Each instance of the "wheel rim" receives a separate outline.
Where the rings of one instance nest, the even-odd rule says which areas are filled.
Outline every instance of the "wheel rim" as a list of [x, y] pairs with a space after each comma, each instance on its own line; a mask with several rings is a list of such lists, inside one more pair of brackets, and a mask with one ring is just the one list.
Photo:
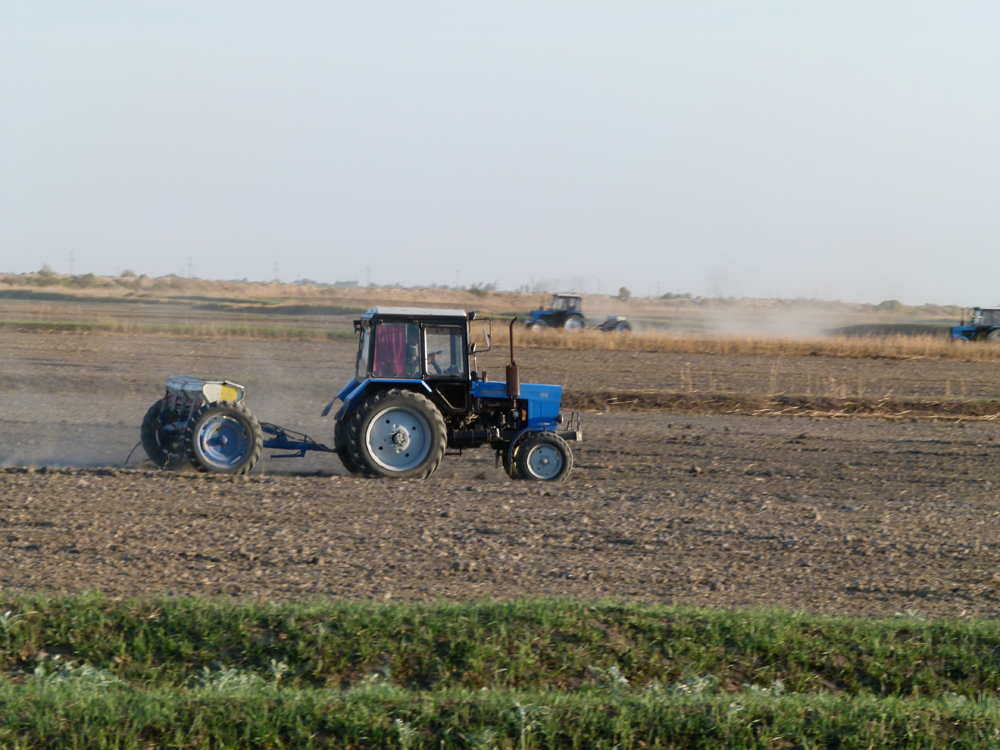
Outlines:
[[432, 436], [428, 421], [416, 410], [398, 407], [393, 407], [379, 412], [369, 423], [365, 437], [369, 453], [374, 462], [388, 471], [401, 472], [414, 468], [422, 464], [431, 450]]
[[526, 465], [531, 474], [540, 479], [546, 480], [554, 478], [561, 472], [564, 462], [561, 452], [554, 446], [543, 443], [531, 447], [526, 458]]
[[583, 326], [579, 319], [575, 318], [571, 318], [566, 321], [565, 326], [565, 330], [572, 332], [577, 332], [582, 330]]
[[228, 415], [216, 415], [206, 420], [199, 429], [198, 442], [199, 451], [205, 461], [215, 468], [222, 469], [232, 468], [240, 464], [249, 453], [250, 445], [244, 423]]

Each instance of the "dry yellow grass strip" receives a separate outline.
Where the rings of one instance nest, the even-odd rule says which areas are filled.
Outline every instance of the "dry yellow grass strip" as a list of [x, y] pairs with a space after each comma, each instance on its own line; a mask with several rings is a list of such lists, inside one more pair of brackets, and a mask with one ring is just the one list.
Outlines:
[[743, 355], [826, 356], [838, 357], [904, 359], [927, 358], [973, 361], [1000, 361], [1000, 345], [987, 343], [954, 344], [947, 337], [926, 335], [908, 336], [835, 337], [806, 339], [789, 337], [739, 336], [715, 336], [655, 333], [637, 333], [626, 335], [589, 331], [573, 334], [560, 331], [533, 332], [520, 329], [515, 331], [515, 344], [519, 346], [569, 349], [677, 353], [701, 353]]

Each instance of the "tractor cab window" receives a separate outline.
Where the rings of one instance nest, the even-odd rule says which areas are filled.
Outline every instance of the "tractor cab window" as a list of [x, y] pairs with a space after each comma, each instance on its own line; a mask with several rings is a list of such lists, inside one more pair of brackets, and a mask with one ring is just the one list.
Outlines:
[[553, 299], [552, 310], [555, 311], [575, 312], [580, 310], [580, 299], [576, 297], [556, 297]]
[[420, 378], [419, 329], [418, 324], [399, 322], [379, 322], [375, 327], [375, 346], [373, 360], [372, 375], [376, 378], [400, 378], [415, 379]]
[[980, 325], [995, 326], [1000, 325], [1000, 310], [993, 309], [981, 310], [982, 319]]
[[428, 326], [425, 330], [426, 371], [428, 376], [464, 377], [465, 373], [465, 364], [466, 360], [462, 328], [454, 326], [446, 326], [432, 327]]
[[366, 325], [362, 329], [356, 367], [356, 378], [360, 381], [368, 377], [368, 369], [369, 355], [371, 347], [371, 327]]

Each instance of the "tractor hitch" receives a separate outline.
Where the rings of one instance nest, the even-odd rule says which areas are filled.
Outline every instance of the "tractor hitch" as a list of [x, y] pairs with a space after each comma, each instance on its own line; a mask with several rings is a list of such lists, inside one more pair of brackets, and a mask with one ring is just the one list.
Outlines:
[[308, 451], [326, 452], [331, 453], [336, 452], [325, 445], [318, 443], [307, 435], [269, 423], [260, 422], [261, 430], [266, 434], [274, 437], [267, 439], [263, 442], [263, 447], [268, 449], [277, 450], [294, 451], [290, 453], [271, 454], [271, 459], [304, 457]]

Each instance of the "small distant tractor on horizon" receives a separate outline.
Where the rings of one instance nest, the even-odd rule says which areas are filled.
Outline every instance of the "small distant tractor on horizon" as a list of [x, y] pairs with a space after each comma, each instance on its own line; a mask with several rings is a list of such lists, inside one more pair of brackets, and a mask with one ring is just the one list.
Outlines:
[[[337, 453], [347, 471], [368, 477], [425, 478], [437, 468], [446, 453], [489, 445], [511, 479], [560, 481], [569, 478], [574, 458], [567, 441], [583, 439], [578, 412], [572, 412], [565, 426], [561, 408], [562, 386], [521, 383], [513, 348], [514, 319], [510, 321], [511, 357], [504, 381], [488, 381], [486, 371], [478, 371], [476, 355], [492, 349], [492, 319], [479, 319], [474, 311], [409, 308], [372, 308], [353, 324], [360, 336], [354, 375], [322, 412], [326, 417], [340, 399], [331, 448], [307, 436], [269, 423], [260, 423], [243, 403], [245, 390], [239, 384], [188, 377], [170, 377], [165, 396], [149, 408], [141, 427], [142, 444], [152, 462], [164, 469], [178, 466], [185, 457], [200, 471], [233, 474], [249, 473], [264, 448], [287, 451], [271, 458], [301, 457], [310, 451]], [[485, 349], [471, 341], [470, 322], [481, 320]]]
[[[578, 295], [557, 293], [553, 295], [551, 305], [547, 308], [532, 310], [526, 324], [528, 328], [534, 331], [539, 331], [547, 328], [562, 329], [572, 333], [581, 332], [588, 324], [582, 309], [582, 297]], [[619, 315], [613, 315], [593, 328], [607, 332], [627, 333], [633, 331], [627, 317]]]
[[974, 307], [967, 324], [963, 318], [959, 325], [950, 327], [950, 335], [953, 342], [958, 343], [967, 343], [975, 341], [984, 341], [1000, 344], [1000, 308], [988, 308]]

